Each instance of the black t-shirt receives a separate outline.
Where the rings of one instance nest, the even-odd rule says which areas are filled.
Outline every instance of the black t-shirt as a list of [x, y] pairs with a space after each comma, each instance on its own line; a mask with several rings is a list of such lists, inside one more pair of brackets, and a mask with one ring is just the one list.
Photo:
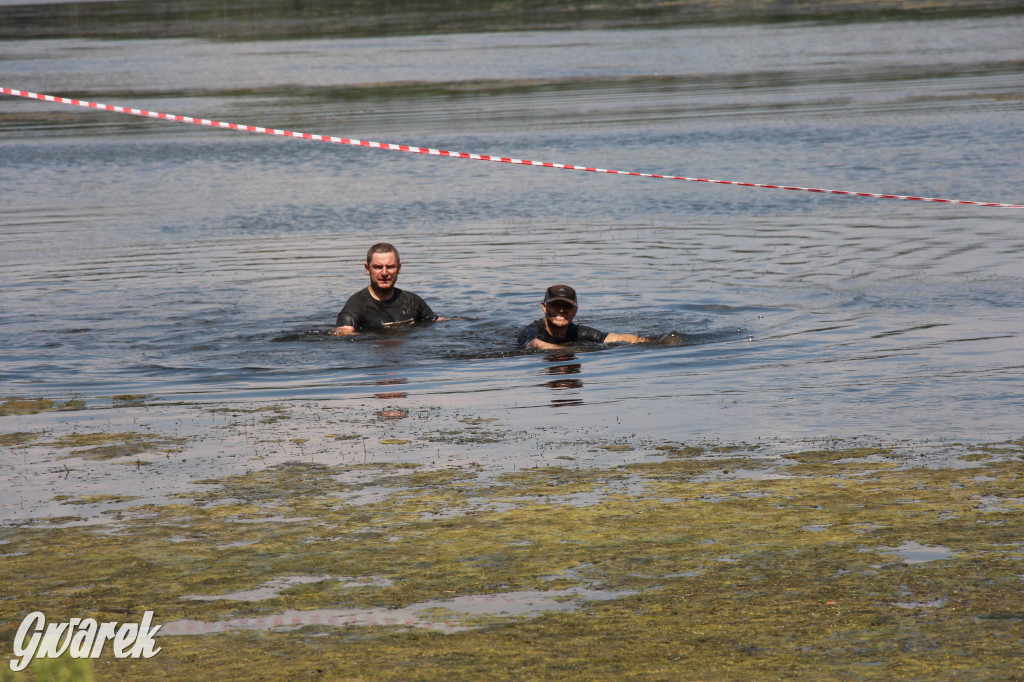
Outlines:
[[517, 345], [522, 347], [534, 339], [538, 339], [544, 342], [554, 344], [591, 343], [603, 343], [608, 334], [591, 327], [570, 323], [565, 337], [560, 340], [554, 338], [547, 331], [544, 318], [532, 323], [521, 331], [517, 340]]
[[366, 287], [350, 297], [338, 315], [336, 326], [351, 326], [359, 330], [380, 330], [399, 325], [434, 321], [439, 318], [420, 297], [410, 292], [396, 288], [391, 298], [386, 301], [376, 300]]

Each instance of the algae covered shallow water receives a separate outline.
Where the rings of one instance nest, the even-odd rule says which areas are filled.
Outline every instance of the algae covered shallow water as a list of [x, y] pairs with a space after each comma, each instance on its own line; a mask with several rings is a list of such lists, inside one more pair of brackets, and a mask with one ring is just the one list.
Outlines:
[[[1020, 594], [1021, 232], [1021, 212], [605, 176], [348, 148], [201, 129], [6, 98], [0, 101], [0, 458], [0, 657], [25, 613], [135, 621], [147, 609], [169, 627], [163, 654], [147, 662], [98, 661], [102, 679], [255, 675], [349, 678], [524, 678], [997, 677], [1019, 676]], [[374, 31], [327, 13], [320, 23], [282, 13], [257, 19], [173, 4], [156, 17], [135, 2], [3, 8], [24, 29], [0, 42], [3, 86], [269, 127], [558, 162], [736, 180], [1021, 203], [1022, 15], [991, 4], [871, 18], [847, 2], [811, 21], [768, 21], [763, 5], [736, 20], [702, 23], [622, 11], [580, 17], [497, 13], [490, 24], [459, 2], [426, 29], [409, 31], [416, 11], [404, 5]], [[377, 239], [396, 242], [405, 260], [401, 283], [457, 321], [391, 334], [339, 339], [324, 336], [346, 296], [366, 283], [359, 261]], [[560, 281], [580, 289], [583, 323], [662, 338], [656, 345], [523, 354], [511, 345], [518, 329], [536, 317], [543, 288]]]
[[[660, 679], [1012, 679], [1019, 674], [1024, 621], [1021, 611], [1021, 464], [1024, 440], [980, 445], [836, 444], [690, 444], [642, 439], [547, 441], [486, 418], [412, 411], [396, 421], [349, 405], [305, 402], [266, 407], [121, 407], [108, 410], [107, 424], [78, 420], [78, 438], [28, 430], [4, 441], [22, 462], [10, 491], [35, 513], [0, 528], [0, 564], [5, 586], [1, 652], [6, 656], [21, 615], [40, 609], [54, 620], [88, 616], [103, 620], [134, 621], [153, 610], [161, 652], [152, 659], [119, 661], [106, 655], [91, 666], [100, 679], [324, 678], [329, 679], [598, 679], [623, 676]], [[512, 451], [528, 456], [503, 468], [491, 465]], [[146, 452], [111, 451], [147, 439]], [[200, 438], [175, 438], [201, 423]], [[31, 428], [37, 415], [22, 414], [16, 423]]]

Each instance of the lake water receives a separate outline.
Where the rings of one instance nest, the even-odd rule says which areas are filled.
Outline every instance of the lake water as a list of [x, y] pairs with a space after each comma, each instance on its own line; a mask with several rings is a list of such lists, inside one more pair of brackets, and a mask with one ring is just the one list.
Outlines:
[[[398, 406], [436, 406], [496, 414], [521, 428], [587, 424], [613, 434], [726, 439], [856, 437], [981, 440], [1021, 437], [1024, 406], [1024, 211], [848, 197], [615, 176], [423, 156], [215, 130], [3, 96], [0, 102], [0, 396], [77, 397], [99, 410], [119, 394], [150, 395], [152, 400], [220, 403], [366, 399], [382, 395]], [[267, 127], [553, 162], [708, 178], [1012, 203], [1024, 202], [1024, 15], [847, 24], [801, 23], [259, 40], [53, 38], [0, 41], [0, 86]], [[325, 337], [346, 297], [367, 284], [361, 262], [370, 243], [395, 242], [404, 257], [400, 285], [422, 295], [439, 314], [463, 318], [422, 328], [348, 339]], [[564, 355], [520, 352], [513, 346], [517, 330], [539, 316], [542, 291], [555, 282], [574, 285], [580, 294], [579, 322], [610, 331], [672, 336], [657, 345], [587, 349]]]

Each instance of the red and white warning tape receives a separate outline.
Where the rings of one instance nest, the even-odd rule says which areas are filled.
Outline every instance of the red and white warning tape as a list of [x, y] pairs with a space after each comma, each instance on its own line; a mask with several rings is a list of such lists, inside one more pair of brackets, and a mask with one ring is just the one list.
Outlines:
[[528, 166], [533, 166], [618, 175], [773, 189], [861, 197], [891, 199], [950, 204], [1022, 209], [1024, 204], [985, 202], [863, 192], [710, 179], [672, 175], [623, 171], [567, 164], [535, 161], [387, 143], [369, 141], [245, 125], [97, 103], [0, 87], [1, 94], [157, 119], [187, 123], [203, 126], [311, 140], [346, 145], [447, 157], [470, 159]]

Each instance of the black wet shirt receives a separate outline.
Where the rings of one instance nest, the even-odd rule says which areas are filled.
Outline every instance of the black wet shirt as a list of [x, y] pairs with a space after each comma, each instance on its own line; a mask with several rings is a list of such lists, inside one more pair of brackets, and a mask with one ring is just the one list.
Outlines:
[[350, 297], [337, 317], [336, 326], [351, 326], [359, 330], [380, 330], [407, 324], [436, 321], [438, 317], [422, 298], [410, 292], [396, 288], [392, 297], [386, 301], [377, 300], [370, 294], [369, 289], [362, 289]]
[[532, 323], [521, 331], [517, 340], [517, 345], [522, 347], [534, 339], [538, 339], [544, 342], [554, 344], [591, 343], [603, 343], [607, 334], [591, 327], [570, 323], [565, 337], [560, 340], [556, 339], [549, 334], [545, 325], [544, 318]]

